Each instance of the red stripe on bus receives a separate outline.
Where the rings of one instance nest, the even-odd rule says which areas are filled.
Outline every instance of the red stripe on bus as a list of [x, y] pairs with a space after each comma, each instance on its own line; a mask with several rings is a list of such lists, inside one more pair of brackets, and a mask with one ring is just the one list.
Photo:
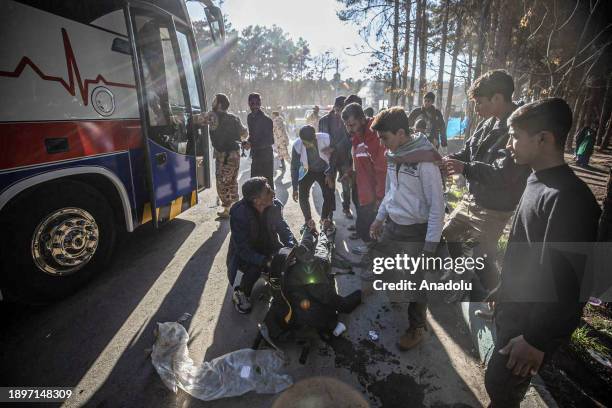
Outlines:
[[[141, 120], [128, 119], [122, 120], [87, 121], [87, 120], [59, 122], [24, 122], [0, 123], [0, 169], [8, 169], [12, 168], [83, 157], [100, 154], [109, 153], [142, 147]], [[68, 150], [64, 152], [52, 153], [47, 152], [46, 139], [57, 139], [64, 138], [68, 141]]]

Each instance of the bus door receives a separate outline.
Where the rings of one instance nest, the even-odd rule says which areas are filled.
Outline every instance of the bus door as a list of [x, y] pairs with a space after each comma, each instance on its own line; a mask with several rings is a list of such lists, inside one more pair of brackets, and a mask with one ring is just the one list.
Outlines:
[[191, 116], [204, 110], [203, 89], [200, 75], [196, 75], [196, 65], [191, 53], [193, 42], [189, 39], [187, 25], [172, 15], [154, 6], [134, 2], [129, 8], [133, 55], [136, 67], [140, 109], [145, 139], [145, 153], [150, 202], [144, 206], [143, 220], [152, 219], [156, 227], [163, 224], [197, 203], [197, 178], [198, 162], [196, 158], [200, 130], [193, 125]]

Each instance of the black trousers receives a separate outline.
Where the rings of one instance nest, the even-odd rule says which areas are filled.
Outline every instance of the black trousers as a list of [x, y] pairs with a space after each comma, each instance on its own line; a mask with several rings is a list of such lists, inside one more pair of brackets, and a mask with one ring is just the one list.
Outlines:
[[273, 178], [274, 168], [274, 162], [273, 151], [271, 146], [263, 148], [252, 150], [251, 153], [252, 162], [251, 165], [251, 177], [263, 176], [263, 177], [267, 178], [269, 184], [272, 189], [274, 189], [274, 182]]
[[321, 172], [314, 172], [308, 171], [304, 177], [298, 182], [299, 200], [300, 207], [306, 222], [312, 218], [310, 204], [309, 200], [311, 188], [315, 182], [318, 183], [322, 191], [323, 199], [323, 204], [321, 212], [321, 218], [331, 218], [335, 205], [335, 190], [327, 186], [325, 182], [325, 174]]
[[356, 232], [357, 236], [365, 242], [370, 242], [371, 240], [369, 233], [369, 230], [371, 225], [375, 219], [377, 214], [377, 210], [374, 202], [367, 205], [361, 205], [357, 207], [356, 212]]
[[[351, 183], [350, 179], [346, 179], [341, 182], [342, 188], [341, 199], [342, 197], [342, 207], [344, 211], [349, 210], [350, 210], [351, 200]], [[344, 176], [345, 172], [340, 171], [340, 177]]]
[[[230, 282], [234, 289], [240, 289], [246, 296], [250, 296], [253, 288], [255, 284], [260, 277], [265, 268], [262, 266], [251, 264], [243, 264], [238, 270], [234, 276], [230, 276]], [[240, 279], [240, 283], [236, 282], [236, 279]]]
[[485, 386], [491, 401], [490, 408], [518, 408], [526, 393], [530, 384], [531, 376], [523, 377], [514, 375], [506, 366], [509, 356], [500, 354], [499, 350], [507, 345], [509, 340], [518, 335], [516, 332], [510, 332], [497, 325], [497, 337], [492, 355], [487, 366], [485, 377]]

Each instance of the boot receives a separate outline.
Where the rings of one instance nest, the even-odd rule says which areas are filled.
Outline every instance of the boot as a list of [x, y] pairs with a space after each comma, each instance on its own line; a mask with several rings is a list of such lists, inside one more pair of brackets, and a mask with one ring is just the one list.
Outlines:
[[405, 351], [409, 350], [413, 348], [419, 344], [423, 339], [425, 335], [426, 327], [410, 327], [400, 338], [398, 346], [399, 346], [400, 350]]

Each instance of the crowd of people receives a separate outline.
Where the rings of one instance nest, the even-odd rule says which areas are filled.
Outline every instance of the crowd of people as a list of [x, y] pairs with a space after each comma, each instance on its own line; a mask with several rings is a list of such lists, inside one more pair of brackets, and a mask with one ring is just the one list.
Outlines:
[[[442, 114], [435, 107], [435, 94], [427, 93], [421, 106], [408, 113], [401, 107], [392, 107], [375, 114], [364, 111], [359, 96], [337, 97], [330, 112], [319, 118], [319, 109], [314, 109], [289, 151], [287, 133], [281, 115], [275, 111], [271, 119], [261, 109], [261, 95], [249, 94], [248, 132], [237, 117], [227, 112], [230, 100], [223, 94], [216, 95], [212, 105], [218, 119], [210, 134], [215, 151], [217, 188], [223, 207], [219, 215], [230, 219], [231, 235], [227, 266], [236, 311], [247, 314], [251, 309], [250, 293], [253, 285], [271, 263], [275, 253], [281, 246], [294, 246], [296, 241], [282, 214], [282, 203], [275, 198], [273, 176], [274, 165], [273, 144], [283, 167], [289, 162], [294, 201], [298, 201], [306, 225], [314, 225], [309, 197], [314, 182], [320, 186], [323, 198], [320, 229], [333, 231], [336, 189], [339, 184], [343, 216], [355, 220], [352, 237], [364, 241], [352, 251], [367, 257], [406, 254], [410, 256], [484, 257], [486, 264], [482, 270], [467, 271], [461, 278], [473, 282], [472, 293], [462, 293], [458, 300], [488, 301], [497, 330], [495, 349], [486, 369], [485, 384], [493, 407], [518, 407], [534, 374], [578, 325], [584, 304], [580, 299], [580, 285], [586, 262], [555, 243], [595, 242], [600, 209], [592, 193], [564, 161], [564, 146], [572, 124], [572, 110], [562, 98], [547, 98], [519, 106], [512, 102], [514, 80], [505, 70], [495, 70], [485, 73], [472, 84], [468, 94], [481, 120], [458, 153], [446, 154], [446, 128]], [[427, 295], [420, 292], [404, 294], [408, 304], [409, 328], [397, 339], [401, 350], [411, 350], [427, 337]], [[446, 215], [445, 184], [458, 174], [464, 176], [468, 189], [452, 212]], [[238, 200], [238, 170], [241, 146], [251, 151], [251, 178], [242, 185], [242, 199]], [[498, 242], [513, 217], [503, 262], [497, 262]], [[582, 164], [589, 153], [589, 131], [584, 129], [577, 154]], [[555, 297], [544, 302], [541, 293], [554, 293]], [[419, 270], [410, 279], [424, 279]]]

